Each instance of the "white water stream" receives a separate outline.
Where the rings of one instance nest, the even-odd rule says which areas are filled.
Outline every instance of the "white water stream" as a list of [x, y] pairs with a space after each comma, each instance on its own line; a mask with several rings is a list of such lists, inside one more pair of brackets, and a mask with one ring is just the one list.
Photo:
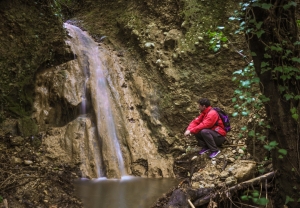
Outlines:
[[[68, 31], [70, 36], [72, 37], [72, 41], [68, 42], [77, 58], [80, 66], [82, 67], [83, 72], [86, 76], [86, 81], [85, 92], [89, 88], [93, 107], [97, 125], [98, 134], [101, 140], [100, 144], [102, 152], [105, 151], [105, 154], [102, 154], [102, 163], [106, 164], [106, 173], [104, 173], [104, 169], [99, 163], [97, 169], [98, 177], [121, 178], [123, 176], [127, 175], [125, 169], [122, 154], [116, 132], [114, 117], [111, 109], [114, 104], [107, 84], [107, 68], [101, 58], [102, 54], [98, 47], [98, 44], [85, 32], [84, 32], [78, 27], [65, 23], [64, 26]], [[82, 112], [86, 113], [86, 99], [87, 95], [85, 95], [82, 104]], [[96, 157], [100, 157], [101, 153]]]
[[[114, 87], [119, 85], [113, 81], [109, 75], [108, 69], [107, 59], [109, 55], [85, 32], [75, 26], [65, 23], [64, 26], [71, 37], [67, 42], [74, 54], [80, 68], [85, 76], [84, 94], [81, 97], [81, 104], [80, 117], [92, 117], [97, 129], [99, 141], [89, 142], [97, 147], [89, 148], [99, 151], [92, 151], [94, 155], [97, 177], [99, 178], [92, 180], [81, 180], [76, 183], [77, 187], [77, 192], [83, 203], [86, 208], [149, 208], [161, 194], [166, 192], [171, 187], [177, 183], [176, 179], [164, 178], [159, 179], [135, 177], [127, 174], [124, 161], [118, 136], [123, 122], [121, 113], [117, 110], [120, 104], [119, 90]], [[172, 176], [171, 165], [173, 161], [166, 158], [162, 158], [156, 151], [157, 148], [149, 137], [145, 136], [146, 132], [142, 127], [143, 121], [129, 123], [132, 125], [136, 125], [141, 133], [137, 137], [137, 132], [132, 129], [128, 129], [130, 137], [128, 146], [132, 148], [130, 152], [130, 160], [145, 158], [142, 160], [147, 161], [147, 172], [143, 172], [139, 165], [135, 166], [142, 174], [150, 174], [150, 176]], [[115, 67], [118, 77], [118, 81], [125, 80], [119, 67]], [[132, 106], [129, 96], [124, 96], [127, 102], [131, 104], [130, 118], [135, 117], [133, 112], [131, 116]], [[82, 158], [82, 161], [90, 162]], [[135, 164], [131, 162], [130, 165]]]

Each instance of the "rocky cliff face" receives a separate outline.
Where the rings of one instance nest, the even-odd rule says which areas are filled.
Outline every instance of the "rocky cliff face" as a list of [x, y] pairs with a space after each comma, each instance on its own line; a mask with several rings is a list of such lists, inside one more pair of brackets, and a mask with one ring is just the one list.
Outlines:
[[1, 96], [0, 95], [2, 105], [0, 115], [1, 121], [7, 118], [27, 118], [27, 122], [22, 125], [26, 131], [20, 133], [27, 136], [37, 133], [36, 128], [32, 128], [35, 122], [30, 120], [33, 108], [33, 96], [34, 98], [33, 83], [35, 73], [39, 70], [53, 66], [72, 58], [66, 49], [64, 40], [65, 36], [65, 32], [62, 27], [62, 23], [58, 16], [58, 10], [49, 2], [40, 3], [20, 0], [21, 1], [0, 1], [1, 21], [0, 27], [1, 35], [0, 42], [1, 46], [0, 53], [0, 68], [2, 76], [0, 84]]
[[[89, 13], [83, 11], [70, 21], [86, 30], [97, 40], [105, 44], [120, 57], [120, 63], [124, 66], [125, 78], [124, 85], [128, 85], [136, 93], [136, 98], [140, 103], [135, 106], [147, 123], [152, 135], [158, 139], [159, 151], [168, 154], [179, 155], [178, 146], [184, 144], [182, 134], [185, 127], [199, 113], [195, 103], [201, 97], [210, 98], [213, 106], [218, 106], [224, 109], [230, 114], [233, 110], [231, 103], [234, 87], [231, 81], [231, 75], [234, 70], [245, 65], [245, 63], [235, 49], [226, 45], [217, 54], [209, 49], [207, 31], [215, 30], [217, 26], [226, 26], [230, 24], [227, 20], [237, 6], [234, 1], [225, 1], [222, 9], [218, 6], [216, 1], [202, 1], [198, 3], [194, 1], [169, 1], [114, 1], [110, 2], [98, 1], [94, 4], [91, 3], [87, 5]], [[159, 126], [166, 128], [167, 136], [161, 134]], [[227, 35], [230, 40], [239, 36], [233, 36], [229, 31]], [[97, 8], [97, 4], [102, 7]], [[101, 40], [103, 36], [107, 37]]]

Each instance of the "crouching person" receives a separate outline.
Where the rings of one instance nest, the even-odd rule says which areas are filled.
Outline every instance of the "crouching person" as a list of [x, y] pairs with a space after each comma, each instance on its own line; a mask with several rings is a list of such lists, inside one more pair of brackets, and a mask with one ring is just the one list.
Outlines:
[[202, 150], [198, 154], [203, 154], [210, 151], [210, 158], [216, 157], [220, 152], [217, 146], [221, 146], [224, 143], [226, 134], [223, 123], [217, 111], [213, 109], [210, 105], [210, 100], [206, 98], [202, 98], [198, 100], [198, 104], [200, 112], [200, 115], [190, 123], [185, 132], [184, 136], [194, 135], [198, 142], [198, 145], [202, 147]]

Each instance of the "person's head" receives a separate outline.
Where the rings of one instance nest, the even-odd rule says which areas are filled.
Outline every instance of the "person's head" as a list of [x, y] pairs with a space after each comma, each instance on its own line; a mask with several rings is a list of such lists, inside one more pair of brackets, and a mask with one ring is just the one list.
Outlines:
[[198, 101], [200, 111], [202, 112], [204, 110], [208, 107], [210, 106], [210, 100], [206, 98], [200, 98]]

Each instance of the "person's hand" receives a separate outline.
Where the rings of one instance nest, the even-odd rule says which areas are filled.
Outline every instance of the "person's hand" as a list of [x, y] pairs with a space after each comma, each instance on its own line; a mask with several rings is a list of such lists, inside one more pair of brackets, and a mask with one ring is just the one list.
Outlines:
[[191, 136], [191, 134], [190, 130], [186, 130], [184, 134], [185, 137]]

